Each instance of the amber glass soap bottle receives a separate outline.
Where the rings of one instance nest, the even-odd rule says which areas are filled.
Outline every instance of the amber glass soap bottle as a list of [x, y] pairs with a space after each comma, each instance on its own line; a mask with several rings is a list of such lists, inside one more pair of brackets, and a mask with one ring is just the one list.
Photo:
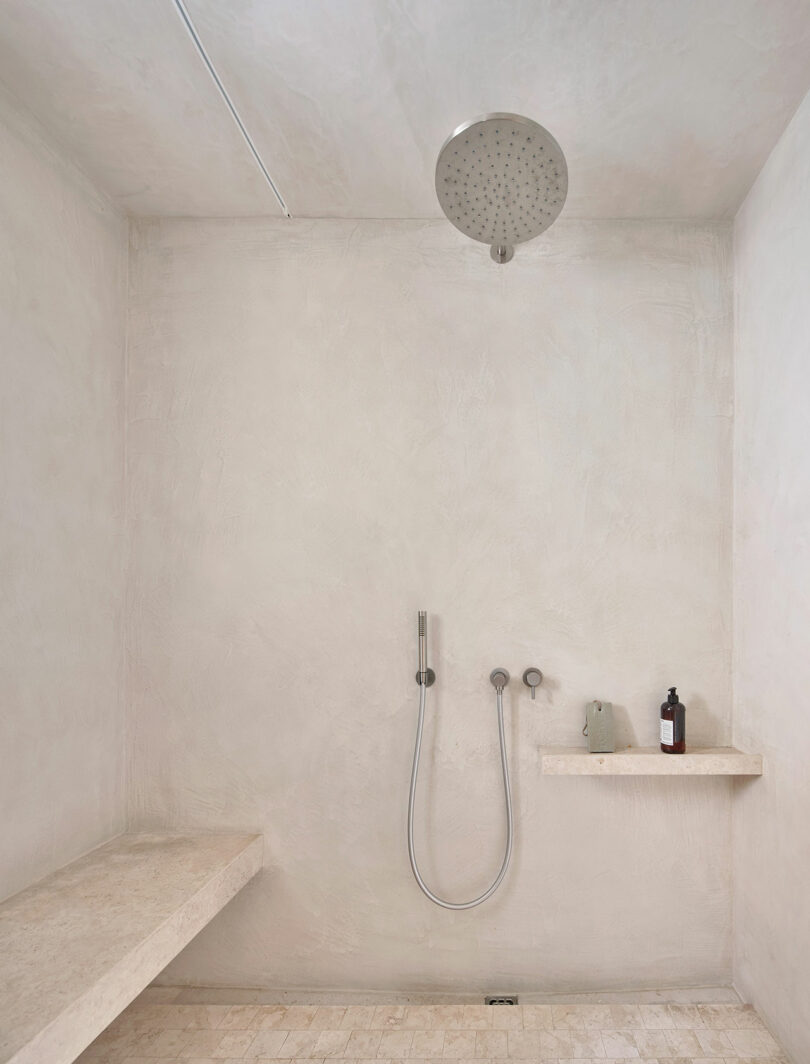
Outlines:
[[660, 743], [662, 751], [671, 754], [685, 754], [685, 707], [678, 699], [676, 688], [672, 686], [669, 690], [668, 699], [661, 705], [660, 716]]

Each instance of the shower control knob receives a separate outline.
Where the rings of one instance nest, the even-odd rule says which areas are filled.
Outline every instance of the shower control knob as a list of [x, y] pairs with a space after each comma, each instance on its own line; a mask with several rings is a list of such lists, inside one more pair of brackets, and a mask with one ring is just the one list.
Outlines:
[[510, 678], [508, 671], [503, 668], [499, 667], [492, 670], [490, 674], [490, 681], [498, 690], [502, 690], [508, 685]]
[[531, 696], [533, 700], [535, 699], [536, 689], [542, 682], [543, 678], [542, 672], [535, 667], [528, 667], [523, 674], [523, 683], [531, 689]]

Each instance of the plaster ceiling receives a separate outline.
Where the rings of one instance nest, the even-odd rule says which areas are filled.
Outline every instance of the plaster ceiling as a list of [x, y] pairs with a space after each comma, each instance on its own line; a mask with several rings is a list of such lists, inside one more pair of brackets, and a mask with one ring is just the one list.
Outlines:
[[[440, 217], [432, 181], [436, 155], [447, 134], [462, 121], [486, 111], [518, 111], [544, 124], [561, 144], [568, 160], [570, 183], [566, 215], [573, 217], [726, 217], [733, 214], [810, 85], [810, 0], [186, 0], [201, 36], [294, 216]], [[203, 67], [171, 0], [0, 0], [0, 77], [83, 168], [121, 207], [132, 214], [222, 215], [275, 214], [279, 209]]]

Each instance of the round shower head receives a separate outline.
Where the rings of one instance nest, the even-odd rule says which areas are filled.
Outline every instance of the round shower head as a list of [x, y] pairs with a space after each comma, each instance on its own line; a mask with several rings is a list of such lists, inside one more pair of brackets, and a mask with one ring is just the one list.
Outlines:
[[491, 245], [491, 255], [496, 262], [508, 262], [512, 257], [513, 245], [530, 240], [548, 228], [561, 212], [567, 193], [567, 166], [561, 149], [550, 133], [534, 121], [516, 114], [492, 113], [475, 118], [459, 126], [444, 143], [437, 161], [435, 181], [439, 203], [450, 221], [467, 236]]

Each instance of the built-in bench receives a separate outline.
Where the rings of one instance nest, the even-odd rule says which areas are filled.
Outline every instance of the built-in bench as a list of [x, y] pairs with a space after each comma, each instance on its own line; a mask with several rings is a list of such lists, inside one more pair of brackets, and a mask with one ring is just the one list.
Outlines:
[[186, 836], [124, 834], [111, 841], [0, 904], [0, 1064], [70, 1064], [258, 871], [262, 863], [262, 838], [256, 835], [220, 835]]

